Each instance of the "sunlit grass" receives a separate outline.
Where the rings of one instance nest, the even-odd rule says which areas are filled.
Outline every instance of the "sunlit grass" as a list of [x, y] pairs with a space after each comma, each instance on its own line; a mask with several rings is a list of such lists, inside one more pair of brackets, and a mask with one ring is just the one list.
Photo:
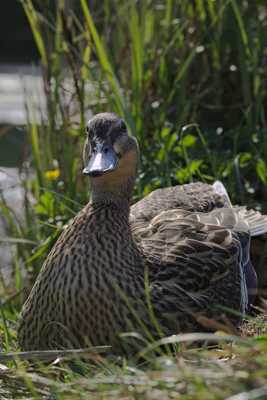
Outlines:
[[[244, 398], [249, 398], [258, 392], [260, 399], [264, 399], [267, 392], [266, 382], [267, 376], [266, 360], [267, 340], [266, 336], [255, 338], [238, 338], [221, 335], [205, 334], [189, 334], [170, 337], [154, 343], [130, 358], [105, 356], [106, 349], [86, 349], [79, 351], [9, 353], [0, 357], [0, 366], [2, 373], [6, 398], [27, 398], [30, 394], [35, 400], [41, 397], [46, 399], [53, 394], [56, 399], [67, 398], [79, 398], [116, 399], [120, 398], [139, 399], [170, 399], [174, 398], [189, 399], [223, 399], [243, 393]], [[173, 354], [163, 354], [159, 357], [159, 347], [167, 344], [181, 344]], [[207, 340], [209, 344], [201, 348], [191, 345], [199, 341]], [[212, 345], [213, 341], [217, 346]]]

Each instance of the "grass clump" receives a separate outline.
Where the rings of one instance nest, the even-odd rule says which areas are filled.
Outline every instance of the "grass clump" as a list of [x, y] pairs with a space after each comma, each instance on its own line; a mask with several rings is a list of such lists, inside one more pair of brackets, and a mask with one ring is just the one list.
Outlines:
[[[178, 398], [183, 400], [192, 399], [236, 400], [240, 398], [254, 398], [265, 399], [267, 392], [266, 348], [267, 344], [265, 336], [255, 338], [245, 339], [209, 334], [204, 335], [210, 342], [215, 339], [219, 346], [205, 346], [201, 348], [188, 346], [196, 341], [204, 340], [203, 334], [188, 334], [170, 338], [176, 349], [173, 355], [160, 355], [156, 344], [152, 350], [148, 348], [143, 351], [143, 358], [139, 354], [131, 358], [105, 356], [105, 353], [88, 350], [82, 352], [58, 352], [58, 356], [54, 362], [47, 363], [49, 352], [40, 352], [35, 358], [25, 352], [21, 358], [20, 353], [0, 356], [1, 376], [5, 398], [20, 399], [28, 398], [39, 399], [93, 398], [98, 399], [174, 399]], [[35, 364], [31, 364], [34, 358]]]

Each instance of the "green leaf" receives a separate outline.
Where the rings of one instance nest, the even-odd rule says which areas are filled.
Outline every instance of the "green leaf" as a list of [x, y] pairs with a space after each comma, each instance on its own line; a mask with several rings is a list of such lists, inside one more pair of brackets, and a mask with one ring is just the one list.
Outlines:
[[55, 199], [52, 193], [50, 192], [46, 192], [42, 194], [41, 194], [39, 202], [35, 207], [35, 209], [38, 214], [45, 215], [49, 218], [54, 218], [55, 210]]
[[246, 153], [241, 153], [239, 157], [239, 164], [241, 168], [247, 166], [249, 161], [253, 158], [252, 157], [251, 153], [245, 152]]
[[185, 147], [192, 147], [196, 142], [196, 137], [190, 134], [186, 134], [188, 135], [183, 136], [181, 140], [180, 139], [180, 144]]
[[256, 170], [259, 177], [261, 181], [265, 184], [267, 184], [267, 167], [265, 161], [263, 159], [259, 159], [257, 162], [256, 166]]
[[203, 160], [194, 160], [189, 164], [188, 168], [189, 168], [192, 175], [199, 171], [200, 166], [203, 164]]

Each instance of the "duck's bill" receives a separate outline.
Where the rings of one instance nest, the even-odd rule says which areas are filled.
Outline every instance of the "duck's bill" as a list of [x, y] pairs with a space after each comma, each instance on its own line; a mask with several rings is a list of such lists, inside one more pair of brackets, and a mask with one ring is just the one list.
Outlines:
[[88, 164], [83, 170], [83, 174], [94, 177], [100, 176], [108, 172], [114, 171], [117, 167], [118, 162], [118, 158], [116, 154], [112, 148], [106, 146], [100, 150], [96, 151], [91, 157]]

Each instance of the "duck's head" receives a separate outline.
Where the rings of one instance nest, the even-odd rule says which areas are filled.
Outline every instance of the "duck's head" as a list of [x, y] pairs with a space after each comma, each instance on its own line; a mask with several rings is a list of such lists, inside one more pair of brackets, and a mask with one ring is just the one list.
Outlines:
[[92, 189], [92, 201], [115, 201], [123, 198], [129, 202], [136, 174], [138, 158], [138, 145], [136, 139], [128, 133], [126, 125], [124, 121], [116, 115], [112, 113], [101, 113], [96, 115], [88, 122], [86, 130], [87, 135], [83, 152], [84, 166], [83, 173], [90, 177]]

